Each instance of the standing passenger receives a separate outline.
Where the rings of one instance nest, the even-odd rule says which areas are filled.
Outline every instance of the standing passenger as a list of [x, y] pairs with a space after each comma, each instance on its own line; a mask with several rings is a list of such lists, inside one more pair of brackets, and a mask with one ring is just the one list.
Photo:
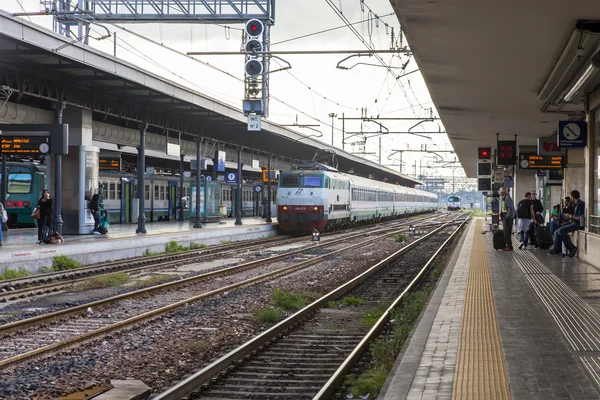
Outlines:
[[94, 194], [90, 202], [89, 207], [91, 213], [94, 219], [94, 228], [92, 233], [95, 235], [100, 235], [100, 231], [99, 233], [98, 229], [100, 221], [100, 217], [99, 213], [100, 209], [100, 196], [98, 193]]
[[42, 240], [42, 236], [45, 228], [51, 226], [52, 222], [52, 208], [53, 202], [48, 191], [49, 190], [43, 190], [42, 195], [37, 204], [37, 209], [39, 210], [38, 229], [38, 239], [36, 243], [40, 244]]
[[2, 203], [0, 203], [0, 246], [2, 246], [2, 232], [3, 224], [7, 222], [8, 218], [6, 211]]
[[514, 203], [512, 199], [508, 193], [506, 187], [502, 187], [500, 190], [501, 202], [501, 218], [503, 225], [504, 236], [506, 243], [506, 247], [502, 250], [507, 251], [513, 251], [512, 240], [511, 241], [512, 234], [513, 222], [515, 215]]
[[520, 237], [520, 241], [519, 250], [527, 247], [530, 232], [529, 230], [533, 220], [533, 200], [531, 199], [532, 193], [526, 191], [524, 198], [518, 203], [517, 208], [517, 231]]

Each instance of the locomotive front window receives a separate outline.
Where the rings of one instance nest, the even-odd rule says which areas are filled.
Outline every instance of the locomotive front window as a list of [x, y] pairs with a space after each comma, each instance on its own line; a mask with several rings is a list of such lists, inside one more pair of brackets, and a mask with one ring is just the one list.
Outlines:
[[284, 176], [281, 180], [281, 187], [299, 187], [300, 185], [300, 181], [298, 176]]
[[14, 194], [26, 194], [31, 192], [32, 179], [32, 175], [28, 173], [13, 173], [8, 175], [8, 185], [7, 192]]
[[321, 177], [317, 176], [305, 176], [304, 178], [304, 182], [303, 187], [307, 188], [309, 187], [313, 187], [317, 188], [321, 187]]

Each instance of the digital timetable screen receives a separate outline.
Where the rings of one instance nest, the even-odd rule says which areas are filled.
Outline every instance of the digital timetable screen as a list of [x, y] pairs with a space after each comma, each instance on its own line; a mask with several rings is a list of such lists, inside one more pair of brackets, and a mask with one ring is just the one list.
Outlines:
[[50, 153], [50, 139], [47, 137], [18, 137], [13, 136], [9, 137], [1, 137], [1, 148], [0, 153], [18, 155], [44, 155]]

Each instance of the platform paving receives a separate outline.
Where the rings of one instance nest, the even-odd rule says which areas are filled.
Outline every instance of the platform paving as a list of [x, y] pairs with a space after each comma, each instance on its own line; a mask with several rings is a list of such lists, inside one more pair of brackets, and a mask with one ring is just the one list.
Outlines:
[[[580, 260], [548, 255], [546, 251], [532, 249], [516, 250], [512, 253], [493, 250], [489, 231], [485, 236], [486, 250], [498, 329], [501, 341], [511, 399], [600, 399], [600, 270]], [[474, 235], [482, 235], [471, 223], [449, 266], [440, 281], [424, 313], [406, 344], [378, 399], [390, 400], [409, 399], [464, 399], [452, 388], [455, 380], [461, 321], [463, 317], [469, 261]]]
[[256, 218], [243, 218], [241, 227], [235, 225], [235, 219], [227, 219], [219, 223], [209, 223], [198, 229], [188, 222], [165, 222], [146, 224], [148, 234], [135, 234], [137, 225], [133, 224], [110, 226], [108, 235], [64, 235], [65, 243], [58, 245], [35, 244], [37, 237], [37, 229], [24, 229], [10, 230], [3, 235], [3, 245], [0, 249], [0, 272], [7, 268], [25, 268], [34, 272], [45, 266], [51, 265], [52, 257], [63, 254], [85, 264], [89, 264], [144, 255], [146, 251], [164, 251], [164, 245], [170, 241], [175, 241], [182, 245], [189, 246], [190, 242], [212, 245], [219, 244], [224, 241], [238, 241], [277, 235], [277, 223], [275, 218], [272, 224], [266, 224], [261, 217]]

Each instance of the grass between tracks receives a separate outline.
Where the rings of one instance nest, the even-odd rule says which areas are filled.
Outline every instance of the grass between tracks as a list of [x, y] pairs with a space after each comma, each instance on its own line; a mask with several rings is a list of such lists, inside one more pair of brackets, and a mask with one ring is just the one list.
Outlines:
[[295, 294], [285, 291], [276, 288], [271, 300], [272, 306], [259, 309], [254, 312], [254, 316], [258, 321], [266, 323], [274, 323], [280, 321], [285, 315], [285, 310], [298, 310], [306, 306], [309, 300], [313, 300], [319, 297], [318, 294], [310, 293], [305, 293], [301, 295]]
[[[388, 333], [374, 340], [370, 347], [370, 355], [374, 366], [357, 377], [353, 376], [348, 377], [345, 384], [349, 393], [355, 398], [368, 395], [367, 399], [375, 398], [381, 390], [390, 372], [395, 361], [434, 288], [437, 280], [443, 272], [444, 264], [440, 263], [435, 263], [431, 272], [431, 281], [415, 291], [408, 293], [399, 307], [391, 313]], [[363, 323], [369, 325], [375, 324], [389, 306], [382, 304], [376, 310], [366, 313], [363, 318]]]
[[0, 274], [0, 281], [3, 280], [19, 278], [29, 276], [31, 273], [27, 270], [24, 268], [19, 268], [18, 270], [9, 268], [6, 268], [3, 274]]
[[182, 252], [189, 250], [193, 250], [207, 248], [208, 245], [191, 242], [189, 247], [181, 245], [175, 241], [169, 241], [165, 246], [165, 251], [163, 252], [152, 251], [148, 249], [144, 252], [144, 256], [155, 256], [163, 254], [172, 254]]
[[88, 279], [78, 286], [77, 289], [82, 291], [87, 290], [110, 287], [121, 286], [129, 281], [129, 277], [126, 273], [120, 272], [99, 276], [95, 276]]

